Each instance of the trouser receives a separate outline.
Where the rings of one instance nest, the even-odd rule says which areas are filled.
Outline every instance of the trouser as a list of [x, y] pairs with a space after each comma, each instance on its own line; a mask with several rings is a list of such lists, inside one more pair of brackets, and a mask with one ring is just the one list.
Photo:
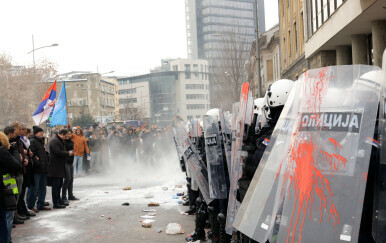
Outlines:
[[34, 208], [36, 201], [37, 197], [38, 198], [36, 206], [38, 210], [39, 209], [44, 207], [44, 205], [46, 194], [46, 177], [47, 177], [45, 173], [34, 173], [33, 178], [34, 176], [34, 184], [29, 187], [27, 198], [28, 208], [30, 209]]
[[63, 183], [62, 194], [62, 200], [67, 200], [67, 190], [68, 192], [68, 196], [69, 198], [73, 197], [73, 188], [74, 172], [74, 168], [73, 164], [65, 163], [65, 176], [66, 176]]
[[25, 199], [26, 190], [27, 186], [26, 187], [26, 182], [23, 177], [23, 181], [21, 189], [22, 189], [19, 194], [19, 199], [17, 203], [17, 213], [20, 214], [25, 214], [27, 213], [27, 209]]
[[[17, 184], [18, 192], [21, 192], [22, 190], [23, 179], [23, 175], [17, 175], [15, 179]], [[20, 193], [16, 194], [16, 201], [18, 202], [20, 195]]]
[[73, 163], [75, 167], [75, 175], [79, 175], [83, 173], [83, 156], [74, 156], [74, 163]]
[[202, 197], [200, 196], [196, 201], [196, 217], [195, 228], [195, 232], [200, 235], [205, 235], [205, 231], [206, 221], [208, 218], [209, 217], [207, 209], [207, 205]]
[[6, 212], [4, 206], [0, 204], [0, 242], [6, 242], [6, 241], [8, 238], [8, 232], [7, 221]]
[[63, 178], [52, 178], [52, 200], [54, 205], [57, 205], [61, 203], [61, 201], [60, 194], [63, 183]]
[[98, 169], [100, 162], [100, 152], [91, 152], [90, 154], [91, 158], [90, 165], [90, 170], [96, 171], [94, 170]]
[[7, 225], [8, 237], [8, 241], [6, 242], [11, 242], [11, 238], [12, 232], [13, 223], [15, 211], [7, 211], [5, 212], [6, 216]]

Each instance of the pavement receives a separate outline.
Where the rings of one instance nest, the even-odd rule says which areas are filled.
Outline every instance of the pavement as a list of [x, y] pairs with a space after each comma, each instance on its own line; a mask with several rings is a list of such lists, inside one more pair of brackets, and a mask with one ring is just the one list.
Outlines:
[[[65, 209], [54, 209], [50, 211], [41, 211], [34, 217], [13, 229], [12, 237], [14, 243], [23, 242], [132, 242], [185, 242], [185, 237], [194, 230], [194, 216], [188, 216], [180, 214], [189, 208], [177, 204], [179, 200], [171, 198], [178, 192], [186, 192], [186, 188], [175, 188], [176, 185], [184, 185], [184, 174], [174, 166], [159, 168], [136, 166], [120, 167], [108, 175], [102, 174], [95, 174], [88, 176], [75, 178], [74, 185], [74, 195], [80, 198], [80, 201], [71, 201], [70, 206]], [[141, 210], [155, 209], [157, 214], [151, 228], [144, 228], [139, 221], [140, 217], [148, 213]], [[179, 223], [185, 233], [176, 235], [167, 235], [165, 231], [169, 223]], [[46, 201], [51, 202], [51, 191], [48, 186]], [[161, 205], [157, 207], [148, 207], [149, 202], [157, 202]], [[132, 190], [124, 191], [123, 187], [132, 186]], [[121, 206], [124, 202], [129, 202], [130, 206]], [[162, 233], [157, 233], [157, 229], [162, 229]]]

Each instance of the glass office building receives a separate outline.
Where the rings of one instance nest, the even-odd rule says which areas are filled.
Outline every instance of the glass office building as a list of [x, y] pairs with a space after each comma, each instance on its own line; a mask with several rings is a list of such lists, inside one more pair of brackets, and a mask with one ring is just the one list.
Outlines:
[[[227, 40], [227, 36], [233, 35], [235, 41], [246, 42], [249, 48], [256, 37], [255, 32], [255, 21], [254, 0], [186, 0], [185, 8], [186, 12], [187, 43], [188, 45], [188, 57], [193, 58], [206, 59], [210, 62], [221, 56], [219, 51], [221, 43]], [[258, 0], [259, 29], [259, 33], [265, 32], [264, 0]]]

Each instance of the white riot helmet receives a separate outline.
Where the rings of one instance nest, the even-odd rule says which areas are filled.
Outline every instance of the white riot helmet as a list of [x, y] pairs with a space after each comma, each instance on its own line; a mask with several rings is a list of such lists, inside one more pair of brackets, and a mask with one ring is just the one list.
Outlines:
[[291, 80], [286, 79], [282, 79], [275, 82], [271, 85], [269, 87], [266, 94], [266, 100], [267, 104], [269, 107], [273, 107], [284, 106], [288, 98], [294, 84], [295, 83]]
[[214, 109], [209, 109], [211, 110], [207, 111], [206, 115], [211, 116], [217, 116], [218, 119], [219, 117], [219, 109], [217, 108], [212, 108]]
[[256, 114], [261, 115], [261, 111], [264, 105], [265, 105], [265, 101], [264, 98], [257, 98], [259, 99], [255, 99], [254, 102], [254, 114]]

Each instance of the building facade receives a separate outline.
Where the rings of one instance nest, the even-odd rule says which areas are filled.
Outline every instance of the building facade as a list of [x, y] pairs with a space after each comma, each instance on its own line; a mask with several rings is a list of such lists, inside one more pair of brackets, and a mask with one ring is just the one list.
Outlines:
[[116, 112], [116, 101], [118, 97], [117, 87], [117, 83], [106, 77], [101, 77], [100, 73], [82, 72], [72, 72], [60, 75], [57, 81], [57, 90], [60, 91], [63, 82], [66, 82], [67, 105], [69, 119], [72, 120], [84, 114], [89, 114], [94, 117], [96, 122], [104, 123], [108, 121], [115, 121], [117, 115]]
[[305, 18], [305, 57], [311, 60], [318, 59], [310, 64], [320, 66], [320, 53], [330, 53], [329, 57], [336, 65], [359, 64], [382, 66], [382, 56], [383, 52], [386, 47], [386, 2], [383, 0], [337, 0], [333, 1], [321, 0], [305, 0], [304, 11], [306, 13]]
[[[255, 30], [255, 21], [254, 0], [186, 0], [185, 8], [186, 12], [187, 46], [188, 44], [188, 58], [198, 59], [206, 59], [210, 63], [217, 58], [221, 57], [219, 51], [221, 43], [226, 41], [228, 35], [234, 35], [238, 37], [236, 41], [246, 42], [249, 47], [256, 37]], [[259, 30], [260, 33], [265, 32], [264, 0], [258, 0]]]
[[294, 80], [298, 78], [305, 70], [334, 65], [343, 65], [358, 64], [375, 65], [381, 67], [382, 63], [382, 55], [386, 45], [386, 21], [385, 0], [303, 0], [289, 1], [279, 0], [279, 7], [280, 32], [281, 50], [282, 77]]
[[138, 110], [125, 110], [125, 102], [130, 102], [131, 106], [142, 110], [142, 114], [147, 114], [139, 118], [161, 126], [167, 126], [171, 124], [175, 116], [180, 116], [185, 120], [193, 118], [201, 118], [210, 107], [208, 62], [204, 60], [186, 59], [176, 59], [174, 60], [163, 60], [161, 66], [152, 70], [149, 74], [118, 79], [119, 86], [120, 112], [122, 120], [133, 120], [128, 118], [134, 117], [129, 113], [134, 113]]
[[288, 79], [295, 80], [304, 72], [309, 68], [308, 62], [305, 58], [304, 49], [304, 23], [303, 0], [294, 0], [290, 1], [286, 0], [279, 0], [279, 21], [280, 35], [281, 77]]

